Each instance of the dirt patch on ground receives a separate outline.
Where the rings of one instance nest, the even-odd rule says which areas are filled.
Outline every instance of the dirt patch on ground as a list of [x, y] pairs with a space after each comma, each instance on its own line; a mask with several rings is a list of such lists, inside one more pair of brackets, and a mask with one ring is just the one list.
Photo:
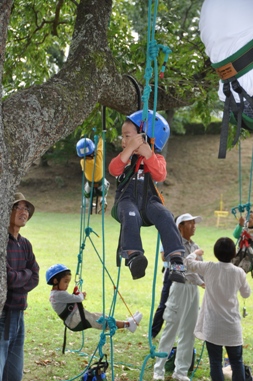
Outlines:
[[[167, 163], [168, 176], [164, 184], [158, 184], [164, 196], [166, 206], [176, 215], [186, 212], [194, 214], [200, 214], [205, 217], [206, 223], [214, 224], [216, 220], [213, 212], [219, 208], [220, 199], [222, 194], [225, 209], [229, 210], [239, 204], [239, 159], [238, 148], [235, 148], [227, 153], [227, 159], [218, 159], [219, 135], [198, 135], [192, 136], [171, 137], [168, 144]], [[33, 201], [38, 211], [55, 212], [79, 212], [81, 202], [82, 174], [78, 156], [74, 157], [66, 166], [50, 162], [48, 167], [42, 167], [34, 164], [21, 182], [20, 190]], [[252, 148], [252, 136], [241, 143], [241, 164], [242, 204], [248, 201], [250, 185], [250, 175]], [[107, 172], [106, 177], [111, 183], [108, 199], [108, 213], [112, 207], [115, 191], [115, 179]], [[106, 153], [106, 169], [110, 160], [117, 153]], [[230, 219], [234, 222], [233, 215]]]

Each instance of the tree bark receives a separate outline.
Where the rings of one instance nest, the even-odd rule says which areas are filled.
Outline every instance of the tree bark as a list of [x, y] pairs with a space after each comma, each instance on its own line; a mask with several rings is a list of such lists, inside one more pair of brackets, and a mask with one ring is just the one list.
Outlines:
[[[107, 31], [112, 9], [112, 0], [80, 0], [77, 10], [76, 21], [68, 58], [59, 73], [43, 84], [31, 87], [13, 94], [3, 101], [0, 108], [0, 200], [2, 215], [0, 233], [1, 246], [0, 253], [0, 287], [4, 295], [6, 288], [5, 263], [7, 236], [10, 212], [14, 193], [18, 190], [21, 179], [28, 170], [33, 162], [44, 154], [54, 143], [68, 135], [87, 118], [98, 102], [103, 105], [109, 107], [126, 115], [137, 110], [138, 96], [134, 84], [127, 76], [117, 71], [113, 56], [108, 46]], [[0, 3], [0, 74], [2, 78], [6, 36], [12, 1], [6, 0]], [[161, 91], [159, 95], [157, 109], [168, 109], [177, 105], [188, 104], [183, 100], [179, 100]], [[0, 309], [3, 304], [4, 298], [1, 298]]]

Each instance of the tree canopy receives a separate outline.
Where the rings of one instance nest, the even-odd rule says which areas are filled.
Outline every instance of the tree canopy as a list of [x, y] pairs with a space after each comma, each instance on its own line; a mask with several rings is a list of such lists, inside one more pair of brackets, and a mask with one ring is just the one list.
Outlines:
[[[137, 80], [141, 93], [145, 84], [144, 80], [147, 44], [147, 1], [111, 0], [54, 0], [50, 2], [43, 0], [5, 0], [0, 3], [0, 72], [2, 96], [0, 111], [0, 202], [2, 211], [0, 262], [0, 276], [1, 290], [6, 290], [5, 260], [9, 217], [14, 193], [18, 188], [21, 179], [35, 160], [40, 157], [54, 144], [74, 131], [77, 127], [95, 123], [100, 111], [101, 104], [111, 110], [109, 121], [112, 137], [115, 127], [116, 115], [126, 115], [137, 109], [139, 100], [135, 84], [129, 76]], [[172, 50], [165, 73], [164, 79], [159, 80], [159, 88], [157, 110], [171, 111], [189, 105], [206, 121], [216, 96], [217, 79], [211, 68], [198, 34], [198, 14], [202, 1], [198, 0], [172, 1], [160, 0], [158, 10], [155, 37], [159, 44], [168, 45]], [[158, 59], [161, 66], [164, 58], [162, 54]], [[153, 92], [150, 97], [150, 107], [152, 108]]]

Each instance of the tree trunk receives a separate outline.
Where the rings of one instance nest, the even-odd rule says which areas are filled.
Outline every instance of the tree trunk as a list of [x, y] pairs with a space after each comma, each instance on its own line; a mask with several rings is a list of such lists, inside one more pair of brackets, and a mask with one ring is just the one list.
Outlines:
[[[22, 178], [35, 160], [39, 158], [55, 143], [68, 135], [87, 118], [98, 102], [103, 105], [109, 107], [126, 115], [137, 110], [138, 96], [135, 87], [130, 78], [117, 72], [114, 59], [107, 43], [107, 31], [112, 9], [112, 0], [80, 0], [77, 10], [76, 21], [68, 59], [60, 71], [46, 82], [15, 93], [4, 100], [0, 107], [0, 204], [2, 212], [0, 235], [1, 244], [0, 255], [0, 283], [1, 295], [0, 310], [4, 302], [6, 288], [5, 263], [7, 236], [9, 218], [14, 192], [16, 192]], [[3, 0], [0, 4], [0, 76], [2, 77], [7, 28], [12, 4], [12, 0]], [[158, 109], [168, 109], [176, 106], [177, 102], [175, 95], [171, 97], [161, 90], [158, 100]], [[183, 105], [182, 100], [179, 101], [181, 107]]]

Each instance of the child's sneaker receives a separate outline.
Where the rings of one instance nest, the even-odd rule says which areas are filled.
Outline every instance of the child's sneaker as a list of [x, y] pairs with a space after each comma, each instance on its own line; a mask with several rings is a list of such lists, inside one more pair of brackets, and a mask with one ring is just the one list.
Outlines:
[[169, 267], [169, 280], [180, 283], [185, 283], [185, 273], [186, 269], [184, 265], [182, 264], [171, 263]]
[[147, 259], [142, 253], [138, 252], [134, 252], [134, 253], [130, 255], [128, 260], [127, 261], [127, 265], [131, 272], [133, 280], [141, 278], [145, 276], [145, 270], [148, 264], [148, 260]]
[[133, 315], [133, 317], [128, 318], [129, 326], [127, 328], [130, 332], [134, 333], [141, 320], [143, 315], [141, 314], [143, 313], [137, 312]]

